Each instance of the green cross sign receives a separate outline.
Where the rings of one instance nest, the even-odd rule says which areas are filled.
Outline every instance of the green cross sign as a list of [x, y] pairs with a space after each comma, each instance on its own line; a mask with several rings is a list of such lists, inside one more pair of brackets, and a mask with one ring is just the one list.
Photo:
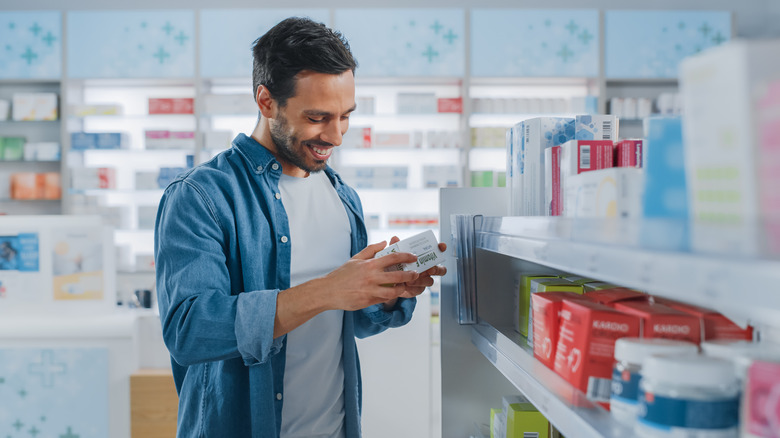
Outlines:
[[433, 58], [439, 55], [435, 50], [433, 50], [432, 46], [429, 45], [426, 51], [422, 53], [422, 55], [428, 58], [429, 63], [433, 62]]
[[453, 44], [454, 40], [459, 36], [453, 32], [452, 29], [449, 29], [447, 33], [442, 37], [447, 40], [449, 44]]
[[572, 20], [566, 25], [566, 29], [569, 30], [572, 35], [577, 31], [578, 27], [578, 25]]
[[38, 57], [36, 53], [32, 51], [30, 47], [27, 47], [26, 52], [20, 56], [23, 58], [27, 61], [28, 65], [32, 64], [32, 61]]
[[166, 25], [161, 29], [165, 31], [167, 35], [170, 35], [173, 30], [173, 28], [169, 22], [166, 22]]
[[178, 35], [174, 38], [183, 46], [189, 37], [182, 31], [180, 31], [179, 35]]
[[79, 438], [80, 436], [72, 432], [71, 427], [68, 427], [67, 432], [65, 435], [60, 435], [59, 438]]
[[50, 47], [52, 46], [52, 44], [57, 38], [52, 35], [51, 32], [48, 32], [46, 36], [43, 37], [43, 41]]
[[578, 37], [582, 42], [582, 43], [587, 45], [593, 38], [593, 36], [587, 29], [583, 29], [583, 30]]
[[29, 28], [30, 31], [34, 33], [35, 36], [38, 36], [38, 33], [43, 29], [38, 25], [37, 21], [33, 26]]
[[432, 28], [437, 35], [439, 32], [443, 27], [438, 21], [439, 20], [436, 20], [433, 25], [430, 26], [431, 30]]
[[575, 54], [568, 47], [567, 45], [563, 45], [561, 49], [557, 54], [557, 55], [561, 57], [564, 62], [567, 62], [569, 58], [573, 56]]
[[160, 64], [163, 64], [166, 58], [170, 57], [170, 54], [164, 51], [164, 49], [160, 46], [157, 52], [153, 56], [157, 58], [158, 58]]
[[712, 30], [712, 29], [705, 21], [699, 29], [699, 30], [702, 34], [702, 35], [706, 37]]

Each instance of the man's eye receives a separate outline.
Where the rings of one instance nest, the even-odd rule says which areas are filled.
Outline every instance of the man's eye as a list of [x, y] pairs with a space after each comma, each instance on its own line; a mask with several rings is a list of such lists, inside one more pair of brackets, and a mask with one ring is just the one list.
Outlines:
[[320, 123], [324, 121], [324, 119], [322, 118], [314, 118], [310, 117], [308, 118], [311, 122], [316, 123]]

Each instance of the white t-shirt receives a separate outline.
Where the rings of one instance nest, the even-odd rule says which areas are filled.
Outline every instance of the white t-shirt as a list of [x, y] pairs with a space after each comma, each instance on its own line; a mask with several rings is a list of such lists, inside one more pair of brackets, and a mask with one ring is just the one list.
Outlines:
[[[340, 438], [345, 437], [344, 420], [344, 376], [342, 360], [342, 336], [343, 310], [333, 310], [321, 313], [287, 334], [287, 342], [281, 434], [282, 438], [303, 437], [317, 437]], [[304, 179], [282, 174], [279, 184], [281, 199], [289, 219], [291, 250], [291, 287], [325, 275], [340, 266], [350, 258], [350, 225], [344, 205], [324, 172], [317, 172]]]

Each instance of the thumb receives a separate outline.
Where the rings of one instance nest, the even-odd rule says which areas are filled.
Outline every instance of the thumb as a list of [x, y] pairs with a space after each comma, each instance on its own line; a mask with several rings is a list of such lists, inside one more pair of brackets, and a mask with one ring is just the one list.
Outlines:
[[382, 241], [382, 242], [371, 244], [355, 255], [353, 259], [371, 260], [370, 259], [374, 258], [375, 254], [383, 249], [387, 246], [387, 241]]

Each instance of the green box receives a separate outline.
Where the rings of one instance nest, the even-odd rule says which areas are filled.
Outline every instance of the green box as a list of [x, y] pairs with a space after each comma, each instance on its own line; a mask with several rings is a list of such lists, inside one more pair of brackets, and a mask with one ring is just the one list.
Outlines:
[[471, 171], [471, 187], [493, 187], [493, 171]]
[[506, 438], [524, 438], [525, 434], [539, 434], [534, 436], [541, 438], [549, 438], [549, 421], [530, 403], [514, 403], [510, 405], [507, 413]]
[[583, 285], [588, 283], [597, 282], [598, 280], [590, 278], [578, 276], [576, 275], [564, 275], [560, 277], [566, 280], [579, 285]]
[[558, 277], [550, 274], [529, 274], [520, 276], [515, 287], [515, 311], [517, 316], [515, 319], [515, 330], [525, 337], [529, 337], [529, 320], [531, 302], [530, 300], [531, 292], [531, 281], [539, 279], [558, 279]]
[[23, 159], [24, 155], [24, 148], [26, 141], [24, 137], [4, 137], [2, 144], [2, 161], [19, 161]]
[[497, 187], [506, 187], [506, 172], [498, 172], [497, 175]]
[[497, 436], [498, 432], [496, 421], [501, 421], [500, 416], [504, 415], [503, 414], [503, 409], [499, 408], [491, 408], [490, 413], [490, 438], [500, 438]]

